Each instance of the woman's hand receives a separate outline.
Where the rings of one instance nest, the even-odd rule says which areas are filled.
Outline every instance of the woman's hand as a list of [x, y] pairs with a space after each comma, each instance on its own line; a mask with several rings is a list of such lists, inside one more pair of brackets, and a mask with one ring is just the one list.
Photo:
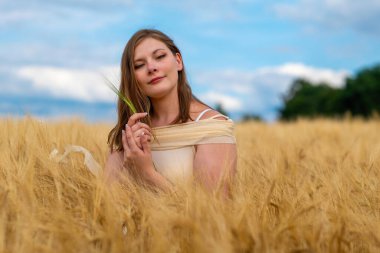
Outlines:
[[141, 137], [145, 135], [148, 136], [148, 142], [150, 142], [152, 138], [152, 135], [150, 127], [146, 124], [138, 121], [148, 115], [146, 114], [148, 113], [134, 113], [129, 119], [127, 124], [131, 129], [133, 138], [135, 139], [135, 142], [140, 149], [142, 149], [141, 141]]
[[143, 135], [139, 137], [139, 141], [141, 146], [141, 149], [137, 144], [136, 139], [134, 135], [131, 127], [127, 124], [125, 130], [122, 130], [122, 142], [124, 150], [124, 158], [123, 165], [133, 172], [136, 175], [142, 176], [144, 178], [149, 178], [155, 171], [152, 159], [151, 151], [149, 141], [148, 141], [150, 137], [147, 135]]
[[172, 186], [168, 180], [155, 170], [151, 153], [150, 145], [150, 141], [152, 138], [151, 130], [149, 126], [138, 121], [141, 118], [145, 117], [148, 113], [136, 113], [130, 117], [126, 126], [125, 130], [122, 130], [122, 142], [124, 151], [123, 156], [123, 166], [135, 176], [139, 177], [151, 185], [156, 187], [161, 190], [167, 192], [171, 190]]

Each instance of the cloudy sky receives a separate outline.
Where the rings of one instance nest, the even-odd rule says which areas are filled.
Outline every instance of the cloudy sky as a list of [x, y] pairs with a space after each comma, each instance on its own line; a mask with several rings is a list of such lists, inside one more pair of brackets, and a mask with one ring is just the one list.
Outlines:
[[116, 121], [115, 104], [116, 98], [105, 84], [104, 76], [117, 83], [121, 55], [126, 42], [133, 33], [141, 28], [157, 28], [171, 36], [182, 51], [190, 82], [196, 96], [212, 106], [220, 102], [235, 120], [245, 113], [258, 114], [269, 121], [274, 120], [281, 105], [281, 95], [285, 93], [294, 79], [302, 77], [316, 83], [323, 81], [337, 87], [341, 86], [347, 76], [353, 75], [363, 68], [380, 63], [380, 0], [296, 0], [292, 1], [226, 0], [193, 0], [189, 1], [159, 0], [0, 0], [0, 116], [22, 116], [27, 114], [42, 118], [82, 117], [91, 122]]

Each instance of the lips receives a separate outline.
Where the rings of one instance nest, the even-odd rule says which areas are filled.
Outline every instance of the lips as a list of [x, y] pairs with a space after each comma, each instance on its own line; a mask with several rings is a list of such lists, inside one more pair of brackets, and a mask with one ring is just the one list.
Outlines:
[[149, 84], [153, 84], [157, 83], [165, 77], [155, 77], [157, 78], [153, 78], [149, 83]]

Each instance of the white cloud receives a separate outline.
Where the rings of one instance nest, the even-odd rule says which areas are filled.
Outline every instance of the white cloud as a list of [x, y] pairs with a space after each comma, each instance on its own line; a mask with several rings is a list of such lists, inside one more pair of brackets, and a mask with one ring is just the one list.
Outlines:
[[164, 6], [167, 8], [174, 9], [182, 12], [183, 14], [192, 18], [195, 16], [197, 18], [191, 21], [195, 23], [215, 22], [228, 20], [229, 21], [236, 21], [244, 19], [244, 18], [239, 8], [244, 8], [244, 4], [245, 5], [252, 3], [252, 0], [245, 1], [239, 0], [206, 0], [208, 1], [200, 0], [182, 1], [172, 0], [168, 0], [164, 1], [160, 0], [151, 0], [151, 2], [155, 2], [159, 7]]
[[237, 98], [220, 93], [212, 92], [208, 92], [200, 95], [200, 99], [208, 104], [214, 104], [214, 105], [219, 103], [225, 108], [229, 111], [238, 111], [243, 109], [242, 106], [243, 106], [241, 101]]
[[213, 90], [217, 90], [223, 92], [230, 92], [238, 94], [245, 94], [252, 91], [252, 90], [249, 84], [252, 79], [252, 72], [246, 72], [234, 69], [222, 69], [224, 70], [209, 71], [205, 72], [201, 72], [194, 74], [194, 82], [203, 86], [210, 86]]
[[[259, 68], [251, 71], [234, 70], [230, 69], [198, 73], [193, 80], [194, 84], [194, 91], [203, 90], [200, 94], [200, 98], [212, 103], [221, 102], [226, 109], [231, 111], [250, 112], [258, 113], [272, 111], [281, 106], [282, 102], [281, 96], [286, 93], [293, 81], [297, 78], [303, 78], [313, 83], [319, 83], [324, 82], [336, 87], [341, 87], [349, 73], [344, 70], [336, 70], [324, 68], [318, 68], [299, 63], [285, 63], [284, 65]], [[273, 118], [273, 115], [262, 115], [266, 118]], [[227, 105], [229, 100], [234, 102]], [[221, 99], [224, 95], [224, 101]]]
[[38, 13], [34, 11], [26, 10], [23, 11], [19, 10], [10, 10], [12, 11], [5, 12], [1, 12], [0, 24], [5, 24], [9, 25], [9, 23], [20, 22], [31, 20], [38, 17]]
[[339, 87], [343, 85], [346, 77], [349, 76], [349, 72], [345, 70], [336, 70], [325, 68], [318, 68], [306, 65], [302, 63], [294, 63], [290, 62], [279, 66], [264, 67], [249, 71], [244, 71], [233, 69], [227, 69], [197, 73], [193, 81], [202, 86], [210, 86], [213, 90], [227, 91], [236, 94], [245, 94], [248, 92], [252, 92], [252, 88], [257, 85], [264, 84], [271, 86], [275, 86], [279, 88], [283, 88], [288, 85], [288, 81], [297, 78], [303, 78], [315, 84], [323, 82], [327, 83], [334, 87]]
[[[133, 8], [132, 1], [118, 0], [114, 0], [106, 1], [102, 0], [88, 1], [73, 1], [75, 0], [61, 1], [57, 0], [48, 2], [43, 0], [28, 1], [24, 0], [20, 0], [16, 1], [6, 1], [0, 2], [0, 25], [7, 27], [11, 25], [35, 26], [33, 27], [41, 26], [45, 29], [60, 28], [68, 27], [73, 28], [73, 24], [80, 25], [81, 28], [86, 29], [95, 29], [116, 21], [120, 19], [121, 14], [123, 10], [131, 11]], [[102, 14], [101, 18], [98, 17]]]
[[[19, 0], [15, 1], [5, 0], [0, 3], [0, 25], [18, 22], [31, 21], [44, 21], [51, 20], [43, 25], [48, 25], [52, 22], [55, 24], [63, 24], [59, 21], [77, 21], [89, 16], [91, 17], [91, 24], [81, 21], [80, 26], [89, 25], [100, 26], [105, 23], [107, 18], [112, 18], [111, 22], [119, 17], [124, 17], [126, 13], [135, 18], [141, 18], [148, 15], [152, 17], [158, 8], [175, 10], [191, 17], [197, 16], [196, 22], [210, 22], [224, 20], [238, 20], [242, 18], [238, 10], [240, 6], [248, 3], [250, 1], [232, 0], [211, 0], [207, 1], [199, 0], [186, 1], [164, 0], [166, 1], [152, 0], [139, 1], [133, 0], [57, 0], [52, 1], [38, 0], [31, 1], [25, 0]], [[98, 15], [102, 15], [101, 19]]]
[[67, 98], [90, 102], [108, 102], [115, 101], [115, 96], [105, 84], [104, 75], [112, 81], [114, 82], [115, 77], [109, 75], [110, 72], [117, 73], [117, 67], [107, 67], [96, 70], [91, 70], [69, 69], [53, 67], [39, 66], [27, 66], [19, 69], [16, 73], [18, 77], [27, 80], [35, 90], [57, 98]]
[[291, 3], [280, 3], [274, 5], [274, 10], [281, 16], [301, 21], [306, 25], [315, 24], [321, 25], [325, 28], [330, 28], [337, 29], [346, 28], [353, 29], [360, 32], [370, 32], [376, 34], [380, 31], [380, 0], [365, 0], [361, 1], [353, 0], [299, 0]]
[[345, 79], [349, 74], [349, 72], [345, 70], [335, 70], [324, 68], [317, 68], [310, 66], [305, 65], [301, 63], [287, 63], [280, 66], [275, 67], [271, 67], [261, 68], [256, 71], [257, 75], [280, 75], [287, 76], [293, 78], [303, 78], [315, 84], [323, 82], [329, 84], [334, 87], [341, 87], [344, 83]]

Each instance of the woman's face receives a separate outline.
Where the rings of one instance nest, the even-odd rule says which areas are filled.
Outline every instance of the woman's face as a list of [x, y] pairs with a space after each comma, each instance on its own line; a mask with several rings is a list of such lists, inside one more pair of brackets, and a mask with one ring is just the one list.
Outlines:
[[136, 48], [134, 58], [134, 72], [137, 80], [144, 93], [151, 98], [161, 98], [172, 92], [177, 92], [178, 76], [178, 71], [181, 71], [183, 67], [181, 56], [177, 53], [175, 56], [164, 43], [158, 40], [151, 38], [145, 38]]

